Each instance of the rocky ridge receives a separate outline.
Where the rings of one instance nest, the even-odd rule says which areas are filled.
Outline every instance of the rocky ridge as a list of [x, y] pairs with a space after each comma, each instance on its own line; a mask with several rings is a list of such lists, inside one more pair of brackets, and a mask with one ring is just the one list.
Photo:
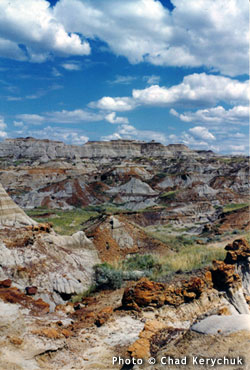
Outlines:
[[73, 159], [78, 157], [81, 158], [118, 158], [141, 157], [146, 156], [155, 157], [159, 156], [166, 157], [171, 157], [184, 154], [192, 156], [196, 156], [196, 153], [187, 148], [185, 145], [179, 144], [165, 146], [159, 143], [153, 142], [148, 143], [129, 140], [115, 140], [108, 142], [96, 142], [90, 141], [81, 146], [68, 145], [58, 141], [40, 140], [29, 137], [27, 138], [7, 139], [0, 143], [0, 157], [13, 157], [18, 159], [25, 158], [39, 159], [44, 162], [58, 158], [66, 158]]

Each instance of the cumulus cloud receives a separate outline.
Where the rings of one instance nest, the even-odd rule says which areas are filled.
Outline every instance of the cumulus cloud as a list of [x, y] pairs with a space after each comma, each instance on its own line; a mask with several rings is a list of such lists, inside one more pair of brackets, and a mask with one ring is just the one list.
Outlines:
[[79, 33], [90, 39], [98, 38], [106, 43], [115, 54], [125, 56], [131, 63], [148, 62], [156, 65], [171, 66], [186, 66], [197, 67], [202, 65], [228, 75], [237, 75], [248, 72], [248, 3], [244, 0], [222, 0], [218, 1], [208, 0], [172, 0], [175, 9], [171, 12], [158, 1], [152, 0], [100, 0], [96, 3], [85, 0], [60, 0], [54, 8], [53, 14], [57, 21], [64, 25], [67, 32]]
[[210, 132], [209, 132], [207, 128], [201, 126], [197, 126], [193, 128], [191, 128], [190, 127], [189, 132], [196, 137], [206, 140], [215, 140], [215, 136]]
[[176, 110], [172, 109], [170, 111], [171, 114], [181, 119], [182, 121], [187, 122], [212, 123], [211, 124], [229, 123], [233, 124], [246, 125], [248, 124], [249, 116], [249, 108], [246, 106], [236, 106], [228, 110], [221, 106], [216, 107], [198, 110], [194, 112], [186, 112], [179, 114]]
[[93, 108], [97, 108], [102, 110], [117, 111], [121, 112], [124, 111], [129, 111], [135, 108], [135, 103], [132, 98], [124, 97], [114, 97], [116, 98], [106, 96], [96, 101], [98, 102], [90, 102], [89, 107]]
[[193, 105], [204, 104], [209, 105], [214, 104], [219, 101], [223, 101], [232, 104], [236, 102], [247, 102], [249, 93], [248, 85], [248, 81], [242, 82], [222, 76], [213, 75], [209, 75], [205, 73], [186, 75], [180, 84], [171, 86], [170, 88], [162, 87], [158, 85], [153, 85], [147, 88], [140, 90], [133, 89], [132, 95], [137, 103], [149, 105], [171, 105], [176, 104]]
[[87, 41], [83, 41], [78, 34], [66, 31], [62, 23], [57, 20], [49, 3], [45, 0], [25, 0], [21, 1], [17, 0], [1, 0], [0, 5], [0, 55], [19, 60], [29, 60], [35, 62], [43, 62], [49, 58], [51, 53], [64, 56], [73, 55], [88, 55], [90, 52], [90, 47]]
[[[89, 107], [113, 111], [129, 111], [140, 105], [161, 106], [179, 106], [183, 107], [211, 106], [219, 102], [225, 102], [228, 104], [244, 104], [248, 103], [249, 96], [248, 81], [242, 82], [238, 81], [238, 80], [216, 75], [209, 75], [205, 73], [195, 73], [184, 77], [183, 81], [179, 84], [168, 87], [162, 87], [158, 85], [153, 85], [140, 90], [138, 89], [133, 89], [132, 93], [132, 97], [110, 97], [106, 96], [100, 99], [96, 102], [90, 102]], [[172, 114], [179, 116], [176, 111], [172, 109]], [[239, 113], [244, 108], [238, 108]]]
[[55, 127], [47, 126], [42, 129], [36, 130], [26, 130], [23, 134], [41, 139], [47, 139], [48, 137], [52, 140], [58, 141], [62, 141], [69, 144], [80, 145], [84, 144], [90, 139], [80, 130], [75, 130], [59, 127]]
[[126, 124], [124, 124], [118, 127], [116, 132], [110, 135], [102, 136], [101, 139], [106, 141], [110, 140], [121, 139], [130, 139], [148, 141], [154, 140], [158, 142], [164, 143], [168, 142], [164, 133], [148, 130], [139, 130], [134, 127], [134, 126]]
[[128, 122], [128, 118], [124, 117], [117, 117], [115, 112], [113, 112], [109, 113], [109, 114], [105, 116], [105, 118], [109, 123], [116, 124], [127, 124]]

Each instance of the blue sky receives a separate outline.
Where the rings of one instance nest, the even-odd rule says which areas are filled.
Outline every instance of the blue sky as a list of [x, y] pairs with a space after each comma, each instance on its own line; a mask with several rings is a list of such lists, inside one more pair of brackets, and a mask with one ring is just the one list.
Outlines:
[[149, 141], [154, 140], [164, 143], [183, 143], [194, 149], [211, 149], [219, 153], [246, 154], [248, 149], [248, 3], [244, 0], [125, 0], [15, 0], [0, 0], [0, 140], [10, 137], [23, 137], [30, 136], [62, 141], [72, 144], [83, 144], [89, 140], [105, 140], [126, 138]]

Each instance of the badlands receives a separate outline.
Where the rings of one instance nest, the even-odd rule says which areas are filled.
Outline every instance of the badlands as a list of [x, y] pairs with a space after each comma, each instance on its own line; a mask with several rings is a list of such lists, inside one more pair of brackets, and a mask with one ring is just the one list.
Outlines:
[[[149, 143], [126, 140], [106, 142], [90, 142], [82, 146], [72, 146], [59, 142], [30, 138], [6, 139], [0, 145], [0, 370], [66, 369], [149, 369], [154, 370], [178, 368], [181, 359], [187, 360], [181, 368], [211, 367], [223, 369], [250, 369], [250, 261], [249, 228], [249, 160], [243, 156], [220, 156], [210, 151], [194, 151], [183, 145], [164, 145], [154, 142]], [[228, 365], [224, 359], [234, 360], [236, 365]], [[206, 359], [223, 359], [221, 364], [211, 361]], [[174, 359], [176, 364], [163, 362], [167, 359]]]

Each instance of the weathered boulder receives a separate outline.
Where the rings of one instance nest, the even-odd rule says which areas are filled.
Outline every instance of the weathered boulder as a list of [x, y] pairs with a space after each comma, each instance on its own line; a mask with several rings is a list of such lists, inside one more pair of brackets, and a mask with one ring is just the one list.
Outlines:
[[216, 315], [212, 315], [208, 317], [193, 325], [191, 328], [194, 331], [205, 334], [227, 334], [239, 331], [244, 330], [250, 331], [250, 315], [244, 314], [240, 315], [222, 316]]

